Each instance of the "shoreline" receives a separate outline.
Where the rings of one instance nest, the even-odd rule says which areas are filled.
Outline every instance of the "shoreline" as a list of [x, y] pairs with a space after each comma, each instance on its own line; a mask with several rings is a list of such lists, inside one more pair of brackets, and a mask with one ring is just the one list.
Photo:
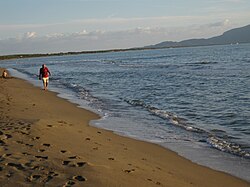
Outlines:
[[1, 121], [1, 158], [0, 165], [1, 171], [0, 184], [5, 185], [20, 185], [22, 186], [40, 184], [52, 185], [97, 186], [131, 186], [131, 184], [141, 186], [238, 186], [250, 186], [249, 182], [243, 180], [224, 173], [207, 168], [194, 163], [178, 155], [174, 152], [155, 144], [132, 139], [115, 134], [111, 131], [97, 128], [89, 125], [89, 121], [100, 118], [97, 114], [78, 107], [66, 100], [58, 97], [56, 93], [48, 91], [44, 91], [23, 80], [15, 78], [7, 79], [0, 78], [1, 86], [0, 96], [1, 106], [0, 110], [1, 114], [0, 123]]
[[[177, 48], [184, 48], [203, 47], [218, 46], [222, 46], [239, 45], [239, 44], [226, 43], [224, 44], [214, 44], [200, 45], [180, 46], [159, 47], [143, 47], [125, 48], [109, 49], [105, 50], [79, 51], [72, 52], [72, 51], [65, 52], [45, 53], [33, 53], [29, 54], [29, 53], [12, 54], [0, 55], [0, 61], [3, 60], [9, 60], [27, 58], [38, 58], [42, 57], [61, 56], [75, 55], [86, 54], [92, 54], [103, 53], [120, 52], [135, 51], [154, 50], [168, 49]], [[249, 44], [248, 42], [246, 43], [240, 43], [240, 45], [246, 45]]]

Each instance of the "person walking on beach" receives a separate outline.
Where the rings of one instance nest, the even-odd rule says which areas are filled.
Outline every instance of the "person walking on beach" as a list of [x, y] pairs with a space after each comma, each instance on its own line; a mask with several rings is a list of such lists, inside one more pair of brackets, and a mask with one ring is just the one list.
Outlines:
[[42, 68], [40, 68], [39, 76], [39, 80], [42, 80], [43, 82], [44, 90], [47, 90], [49, 81], [49, 77], [51, 74], [49, 70], [44, 63], [42, 66]]

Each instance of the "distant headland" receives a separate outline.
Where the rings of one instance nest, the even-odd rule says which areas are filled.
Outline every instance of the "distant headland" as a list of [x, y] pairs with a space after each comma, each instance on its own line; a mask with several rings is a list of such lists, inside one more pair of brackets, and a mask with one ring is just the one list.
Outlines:
[[206, 39], [203, 38], [199, 39], [192, 39], [180, 41], [181, 42], [166, 41], [153, 45], [147, 46], [144, 48], [152, 48], [156, 49], [160, 48], [177, 47], [187, 47], [202, 46], [219, 45], [238, 44], [246, 43], [250, 43], [250, 25], [248, 25], [243, 27], [232, 29], [223, 33], [222, 35]]

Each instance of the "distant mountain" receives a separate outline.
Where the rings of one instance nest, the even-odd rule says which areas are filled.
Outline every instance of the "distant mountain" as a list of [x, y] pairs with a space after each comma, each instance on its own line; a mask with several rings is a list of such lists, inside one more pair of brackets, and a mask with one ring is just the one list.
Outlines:
[[243, 43], [250, 43], [250, 25], [249, 25], [242, 27], [233, 29], [225, 32], [222, 35], [206, 39], [193, 39], [185, 40], [178, 42], [168, 41], [162, 42], [158, 44], [154, 45], [146, 46], [143, 48], [158, 48], [177, 47], [184, 47], [199, 46], [218, 45], [232, 44]]

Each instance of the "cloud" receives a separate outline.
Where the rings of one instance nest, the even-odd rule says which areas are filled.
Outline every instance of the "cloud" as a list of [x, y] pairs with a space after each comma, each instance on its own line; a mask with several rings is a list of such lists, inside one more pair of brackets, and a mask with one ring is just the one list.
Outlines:
[[35, 32], [27, 32], [26, 34], [25, 32], [24, 38], [29, 39], [36, 38], [37, 37], [37, 33]]
[[202, 25], [204, 28], [204, 26], [212, 28], [210, 27], [225, 27], [230, 25], [231, 23], [229, 19], [225, 19], [225, 20], [218, 22], [216, 22], [208, 24]]

